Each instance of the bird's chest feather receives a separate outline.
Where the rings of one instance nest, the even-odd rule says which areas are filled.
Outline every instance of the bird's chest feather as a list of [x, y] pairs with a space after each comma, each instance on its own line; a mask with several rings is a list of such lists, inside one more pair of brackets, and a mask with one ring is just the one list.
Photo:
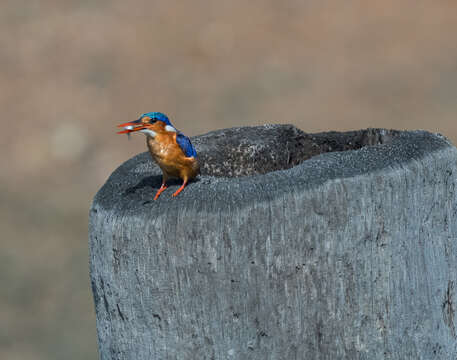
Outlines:
[[154, 138], [147, 136], [147, 144], [150, 152], [153, 158], [158, 164], [162, 169], [174, 168], [181, 157], [183, 156], [182, 151], [173, 139], [173, 136], [163, 135], [158, 135]]
[[151, 137], [147, 137], [147, 144], [150, 152], [153, 157], [159, 159], [165, 159], [170, 156], [170, 155], [173, 151], [173, 144], [169, 141], [164, 140], [157, 137], [155, 139]]

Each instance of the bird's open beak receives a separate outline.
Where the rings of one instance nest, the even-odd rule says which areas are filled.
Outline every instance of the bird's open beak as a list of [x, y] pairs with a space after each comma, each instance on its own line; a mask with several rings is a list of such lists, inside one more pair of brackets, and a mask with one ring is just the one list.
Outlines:
[[125, 129], [116, 133], [119, 134], [128, 134], [145, 128], [140, 119], [138, 120], [133, 121], [118, 125], [117, 127], [120, 127]]

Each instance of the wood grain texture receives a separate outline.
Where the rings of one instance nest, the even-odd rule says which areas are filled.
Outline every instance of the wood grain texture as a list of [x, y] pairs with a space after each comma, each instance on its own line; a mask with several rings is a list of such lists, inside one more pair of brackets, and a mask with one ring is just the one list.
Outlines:
[[[202, 174], [176, 198], [170, 197], [178, 183], [166, 190], [156, 202], [151, 199], [161, 180], [160, 169], [152, 163], [147, 153], [136, 156], [119, 167], [96, 195], [90, 213], [90, 271], [95, 304], [101, 359], [149, 360], [157, 359], [453, 359], [457, 357], [455, 320], [457, 269], [457, 203], [456, 198], [457, 150], [442, 136], [421, 131], [397, 132], [375, 129], [344, 133], [305, 134], [292, 126], [271, 126], [222, 130], [192, 139], [202, 162]], [[272, 171], [270, 163], [261, 159], [276, 158], [276, 171]], [[224, 153], [235, 162], [223, 167]]]

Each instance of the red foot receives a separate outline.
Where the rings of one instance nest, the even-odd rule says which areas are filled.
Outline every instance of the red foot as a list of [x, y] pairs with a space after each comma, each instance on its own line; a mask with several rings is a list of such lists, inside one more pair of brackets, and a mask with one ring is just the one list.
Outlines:
[[187, 183], [187, 181], [185, 181], [182, 185], [173, 195], [173, 197], [176, 197], [185, 187]]
[[157, 200], [161, 193], [166, 189], [167, 189], [167, 186], [164, 184], [162, 184], [160, 188], [158, 190], [154, 198], [154, 200]]

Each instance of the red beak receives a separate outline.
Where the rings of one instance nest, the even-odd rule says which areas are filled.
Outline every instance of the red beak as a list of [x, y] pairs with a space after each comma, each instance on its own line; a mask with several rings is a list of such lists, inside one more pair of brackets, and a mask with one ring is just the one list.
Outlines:
[[123, 130], [116, 133], [118, 134], [128, 134], [145, 128], [143, 124], [142, 124], [140, 120], [134, 120], [136, 121], [132, 121], [118, 125], [117, 127], [121, 127], [126, 128]]

